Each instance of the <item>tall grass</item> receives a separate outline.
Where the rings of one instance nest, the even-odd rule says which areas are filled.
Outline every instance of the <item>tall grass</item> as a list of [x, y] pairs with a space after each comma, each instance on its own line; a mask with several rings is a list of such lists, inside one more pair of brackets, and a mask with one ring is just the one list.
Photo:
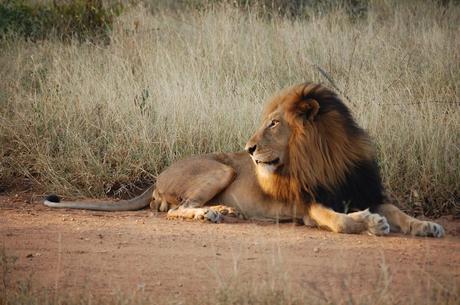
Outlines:
[[231, 4], [215, 4], [191, 11], [148, 10], [142, 6], [132, 7], [115, 20], [109, 45], [103, 46], [91, 43], [63, 42], [51, 39], [33, 43], [19, 39], [3, 39], [0, 46], [0, 157], [1, 184], [9, 188], [26, 178], [34, 187], [69, 195], [99, 196], [124, 194], [154, 178], [166, 166], [176, 159], [207, 152], [240, 150], [257, 126], [264, 103], [274, 92], [286, 86], [308, 80], [324, 83], [340, 92], [362, 126], [368, 129], [378, 148], [383, 178], [389, 193], [406, 207], [418, 213], [433, 214], [448, 213], [458, 209], [460, 182], [460, 117], [459, 104], [460, 74], [460, 7], [452, 4], [440, 5], [434, 2], [374, 0], [369, 3], [366, 14], [358, 18], [352, 17], [345, 5], [337, 5], [324, 11], [303, 9], [307, 18], [260, 14], [258, 6], [242, 8]]

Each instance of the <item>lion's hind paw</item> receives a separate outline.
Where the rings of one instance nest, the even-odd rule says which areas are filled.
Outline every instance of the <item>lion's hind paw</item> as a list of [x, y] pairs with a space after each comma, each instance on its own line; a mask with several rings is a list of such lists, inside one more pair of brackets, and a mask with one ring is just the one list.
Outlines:
[[171, 220], [176, 219], [187, 220], [192, 220], [209, 221], [215, 223], [219, 223], [223, 220], [223, 215], [217, 211], [211, 209], [207, 207], [203, 208], [192, 208], [184, 207], [180, 206], [180, 207], [173, 209], [169, 210], [167, 214], [167, 219]]
[[217, 205], [213, 206], [210, 206], [210, 209], [225, 216], [239, 218], [243, 217], [242, 216], [242, 215], [237, 209], [223, 205]]
[[204, 218], [205, 219], [214, 223], [218, 223], [222, 222], [223, 218], [223, 214], [210, 208], [207, 208], [204, 215], [203, 214]]

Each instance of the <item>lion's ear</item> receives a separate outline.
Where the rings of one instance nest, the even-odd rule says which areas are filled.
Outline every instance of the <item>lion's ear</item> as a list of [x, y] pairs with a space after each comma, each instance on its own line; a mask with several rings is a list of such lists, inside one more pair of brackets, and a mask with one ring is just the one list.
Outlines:
[[314, 99], [305, 99], [307, 100], [302, 100], [299, 104], [299, 111], [306, 120], [313, 121], [317, 114], [318, 114], [319, 110], [320, 107], [318, 102]]

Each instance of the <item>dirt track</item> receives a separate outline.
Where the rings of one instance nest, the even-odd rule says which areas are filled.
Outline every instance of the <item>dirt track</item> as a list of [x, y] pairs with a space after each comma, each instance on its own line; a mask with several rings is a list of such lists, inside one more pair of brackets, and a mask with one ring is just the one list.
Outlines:
[[172, 301], [192, 298], [198, 299], [230, 281], [232, 275], [236, 274], [239, 282], [249, 281], [247, 285], [257, 285], [268, 279], [279, 278], [284, 281], [286, 289], [305, 289], [315, 282], [320, 290], [329, 291], [333, 288], [347, 286], [354, 294], [365, 293], [374, 288], [383, 273], [379, 266], [389, 269], [390, 287], [396, 290], [396, 296], [416, 295], [423, 297], [423, 289], [416, 288], [427, 284], [430, 279], [451, 285], [460, 283], [460, 221], [445, 218], [438, 220], [446, 229], [448, 236], [442, 239], [418, 238], [392, 234], [386, 237], [376, 237], [364, 235], [342, 235], [290, 224], [270, 224], [249, 222], [232, 224], [215, 224], [165, 220], [163, 215], [157, 215], [149, 211], [104, 213], [86, 211], [52, 210], [37, 203], [27, 203], [21, 198], [0, 196], [0, 236], [8, 254], [19, 257], [12, 273], [15, 280], [31, 278], [34, 283], [66, 293], [88, 291], [95, 295], [106, 295], [121, 291], [128, 292], [138, 289], [154, 294], [159, 301]]

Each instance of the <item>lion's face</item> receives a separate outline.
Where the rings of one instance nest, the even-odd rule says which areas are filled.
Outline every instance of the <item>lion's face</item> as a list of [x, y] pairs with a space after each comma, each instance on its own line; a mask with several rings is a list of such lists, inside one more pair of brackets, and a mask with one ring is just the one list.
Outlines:
[[287, 161], [289, 138], [291, 133], [291, 129], [284, 117], [284, 111], [281, 106], [265, 116], [260, 127], [247, 143], [245, 149], [250, 155], [256, 166], [258, 172], [263, 175], [271, 174], [282, 169]]
[[298, 200], [302, 192], [312, 192], [317, 188], [332, 189], [344, 181], [346, 174], [357, 164], [363, 160], [373, 160], [374, 156], [373, 148], [366, 133], [356, 125], [348, 109], [335, 93], [318, 84], [307, 83], [294, 86], [283, 90], [268, 103], [262, 121], [262, 125], [250, 139], [247, 143], [245, 149], [250, 155], [255, 164], [257, 177], [260, 185], [266, 193], [270, 194], [279, 199], [288, 200]]
[[272, 99], [265, 110], [265, 114], [262, 120], [262, 125], [250, 139], [247, 143], [245, 149], [251, 156], [256, 166], [258, 175], [267, 176], [271, 174], [287, 174], [289, 171], [290, 140], [294, 130], [300, 124], [301, 128], [307, 127], [307, 122], [311, 122], [316, 115], [319, 109], [318, 103], [313, 99], [302, 100], [301, 95], [304, 86], [297, 86], [282, 91]]

